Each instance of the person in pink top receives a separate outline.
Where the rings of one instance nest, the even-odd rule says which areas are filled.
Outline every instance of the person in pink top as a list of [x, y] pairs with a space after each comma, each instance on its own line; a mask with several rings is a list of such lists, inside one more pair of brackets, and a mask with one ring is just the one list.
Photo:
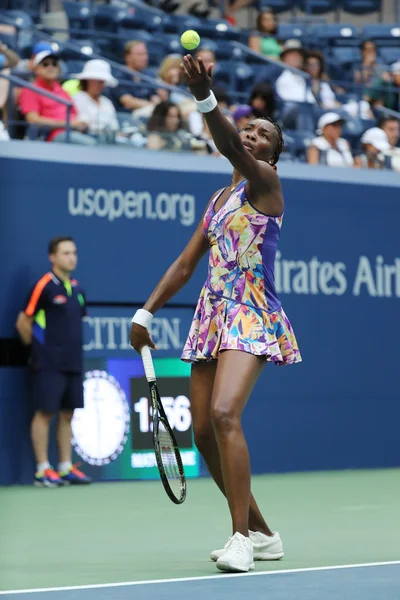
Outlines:
[[[33, 124], [50, 129], [47, 141], [66, 142], [67, 106], [30, 89], [24, 88], [20, 94], [19, 105], [22, 113], [29, 124]], [[57, 54], [49, 50], [44, 50], [36, 55], [33, 62], [37, 79], [32, 83], [38, 87], [72, 103], [71, 97], [61, 86], [57, 79], [60, 73]], [[75, 144], [94, 145], [96, 141], [84, 133], [89, 128], [86, 123], [77, 119], [77, 111], [73, 105], [70, 113], [71, 123], [70, 142]]]

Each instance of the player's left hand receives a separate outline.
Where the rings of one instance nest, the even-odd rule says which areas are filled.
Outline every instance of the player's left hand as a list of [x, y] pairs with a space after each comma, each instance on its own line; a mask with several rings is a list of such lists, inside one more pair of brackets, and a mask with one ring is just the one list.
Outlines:
[[198, 65], [196, 65], [195, 61], [191, 55], [187, 55], [183, 57], [183, 64], [181, 64], [181, 68], [185, 74], [189, 88], [197, 100], [204, 100], [210, 95], [210, 91], [212, 79], [212, 72], [213, 64], [211, 63], [206, 69], [200, 56], [198, 60]]

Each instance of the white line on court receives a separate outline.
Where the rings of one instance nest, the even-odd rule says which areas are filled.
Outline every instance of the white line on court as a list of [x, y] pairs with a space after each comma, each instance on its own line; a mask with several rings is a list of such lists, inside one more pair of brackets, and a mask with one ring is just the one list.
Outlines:
[[12, 590], [0, 591], [0, 595], [15, 594], [23, 594], [83, 590], [113, 588], [141, 585], [148, 585], [166, 583], [173, 583], [219, 579], [221, 580], [229, 578], [248, 577], [285, 574], [309, 572], [359, 568], [387, 566], [390, 565], [400, 565], [400, 560], [396, 561], [392, 561], [368, 563], [316, 567], [268, 571], [259, 572], [227, 574], [217, 573], [215, 575], [190, 577], [153, 580], [149, 580], [88, 585], [30, 589]]

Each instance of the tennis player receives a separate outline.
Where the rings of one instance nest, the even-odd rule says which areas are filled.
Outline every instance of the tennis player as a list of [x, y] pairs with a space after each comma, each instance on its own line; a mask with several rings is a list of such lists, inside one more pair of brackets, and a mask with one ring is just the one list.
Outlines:
[[264, 519], [250, 490], [250, 464], [248, 450], [241, 424], [242, 413], [255, 383], [267, 362], [284, 365], [300, 362], [301, 358], [291, 325], [282, 308], [274, 286], [274, 260], [280, 234], [284, 205], [276, 164], [283, 146], [282, 133], [279, 126], [268, 120], [258, 119], [250, 121], [239, 134], [220, 111], [211, 89], [212, 64], [206, 69], [200, 57], [197, 64], [189, 54], [182, 66], [199, 109], [203, 113], [217, 148], [231, 163], [234, 169], [231, 183], [212, 197], [201, 221], [187, 246], [161, 279], [143, 309], [138, 310], [132, 320], [131, 345], [139, 352], [144, 345], [156, 348], [147, 330], [154, 314], [180, 290], [190, 278], [202, 256], [209, 251], [208, 277], [201, 292], [187, 341], [183, 350], [182, 359], [191, 363], [191, 401], [195, 441], [215, 482], [227, 499], [232, 520], [232, 535], [223, 549], [212, 552], [211, 557], [221, 571], [246, 572], [254, 568], [254, 560], [279, 560], [284, 554], [280, 534], [271, 530]]

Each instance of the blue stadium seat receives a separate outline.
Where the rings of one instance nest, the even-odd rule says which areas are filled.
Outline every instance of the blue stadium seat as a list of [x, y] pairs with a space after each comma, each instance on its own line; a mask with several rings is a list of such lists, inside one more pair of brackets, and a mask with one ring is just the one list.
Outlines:
[[216, 51], [216, 56], [218, 60], [231, 60], [229, 59], [241, 61], [246, 59], [246, 53], [240, 48], [232, 46], [231, 41], [219, 40], [215, 40], [216, 48], [215, 53]]
[[199, 25], [197, 25], [196, 30], [202, 38], [204, 36], [209, 38], [216, 39], [221, 38], [225, 40], [240, 41], [242, 37], [242, 31], [238, 27], [234, 27], [228, 22], [222, 19], [219, 20], [215, 19], [202, 19]]
[[[63, 0], [63, 6], [65, 11], [68, 18], [69, 25], [70, 29], [77, 30], [84, 30], [90, 28], [91, 20], [92, 16], [89, 5], [85, 3], [74, 2], [66, 0]], [[72, 32], [70, 37], [83, 37], [77, 32]]]
[[81, 60], [85, 61], [91, 58], [92, 52], [98, 52], [98, 47], [92, 40], [88, 39], [86, 40], [71, 40], [71, 47], [67, 42], [65, 43], [59, 42], [59, 52], [61, 59], [66, 60]]
[[318, 25], [314, 26], [311, 32], [311, 38], [313, 41], [319, 48], [324, 49], [339, 46], [347, 46], [345, 47], [355, 46], [359, 47], [361, 43], [361, 38], [357, 29], [355, 26], [346, 24], [326, 24], [322, 25]]
[[379, 56], [383, 63], [387, 65], [389, 65], [400, 60], [400, 47], [381, 47], [379, 50]]
[[118, 28], [118, 24], [121, 18], [125, 11], [120, 9], [118, 6], [103, 4], [95, 4], [93, 7], [93, 13], [95, 29], [98, 31], [103, 31], [107, 32], [112, 33], [116, 32]]
[[131, 29], [145, 29], [148, 31], [159, 31], [162, 27], [165, 15], [162, 11], [151, 10], [138, 6], [122, 9], [124, 10], [119, 9], [118, 16], [118, 26], [117, 31]]
[[307, 14], [312, 14], [317, 15], [329, 13], [337, 10], [339, 6], [339, 2], [336, 0], [296, 0], [296, 4], [298, 5], [301, 10]]
[[363, 40], [368, 40], [366, 39], [374, 40], [377, 46], [386, 46], [384, 47], [394, 46], [400, 49], [400, 24], [376, 24], [372, 25], [368, 25], [364, 26], [363, 31]]
[[[34, 26], [33, 18], [26, 12], [19, 10], [11, 10], [9, 11], [0, 11], [0, 23], [11, 24], [10, 19], [16, 28], [15, 42], [11, 46], [19, 50], [30, 44], [32, 40], [32, 32], [28, 29]], [[2, 14], [7, 18], [2, 19]]]
[[377, 12], [380, 14], [380, 21], [382, 16], [382, 0], [342, 0], [342, 10], [347, 13], [354, 14], [367, 14]]
[[277, 37], [280, 41], [285, 41], [289, 39], [302, 39], [305, 35], [305, 30], [304, 26], [297, 24], [288, 24], [279, 24], [278, 30]]
[[303, 160], [306, 160], [306, 153], [307, 149], [316, 135], [313, 130], [284, 130], [284, 143], [286, 151], [290, 152], [291, 155]]
[[13, 34], [9, 34], [1, 32], [0, 33], [0, 43], [5, 44], [10, 48], [16, 51], [18, 50], [17, 40], [17, 36]]
[[335, 62], [339, 63], [340, 65], [347, 64], [353, 64], [361, 62], [361, 52], [360, 48], [356, 47], [336, 47], [332, 49], [332, 53], [331, 55]]
[[291, 0], [256, 0], [256, 6], [259, 11], [263, 11], [265, 9], [269, 8], [273, 9], [275, 13], [287, 12], [288, 11], [294, 12], [295, 3]]
[[187, 30], [193, 29], [197, 31], [201, 24], [201, 20], [197, 17], [179, 14], [180, 15], [176, 15], [171, 14], [166, 16], [163, 22], [162, 26], [165, 33], [175, 33], [180, 34]]
[[235, 65], [233, 72], [233, 85], [235, 92], [241, 92], [246, 93], [249, 97], [251, 89], [254, 85], [255, 81], [255, 72], [253, 68], [249, 65], [242, 62]]
[[89, 58], [88, 56], [86, 60], [80, 60], [76, 59], [66, 60], [65, 63], [66, 68], [66, 72], [64, 75], [64, 79], [68, 79], [71, 75], [72, 74], [74, 74], [82, 72], [84, 66], [87, 61], [90, 57]]
[[11, 9], [14, 11], [22, 11], [26, 13], [31, 17], [33, 21], [38, 22], [40, 18], [40, 11], [42, 3], [42, 0], [9, 0], [8, 3], [3, 0], [2, 5], [7, 9]]

